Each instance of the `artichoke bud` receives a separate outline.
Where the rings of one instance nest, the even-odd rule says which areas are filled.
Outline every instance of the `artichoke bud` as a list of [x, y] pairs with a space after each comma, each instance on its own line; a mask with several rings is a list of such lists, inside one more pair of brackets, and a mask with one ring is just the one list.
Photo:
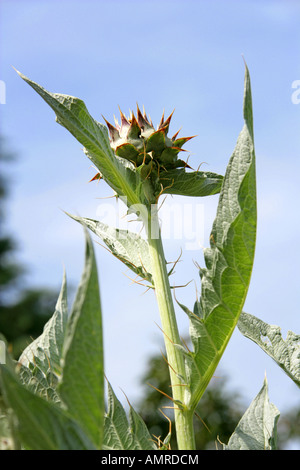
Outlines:
[[165, 172], [172, 169], [190, 167], [182, 160], [178, 159], [178, 153], [182, 150], [182, 146], [193, 137], [186, 137], [178, 138], [179, 131], [171, 138], [167, 135], [174, 110], [167, 119], [162, 115], [159, 125], [155, 129], [150, 118], [148, 118], [145, 111], [141, 112], [137, 105], [137, 110], [136, 117], [132, 111], [128, 119], [120, 109], [120, 123], [114, 118], [115, 124], [114, 126], [105, 119], [109, 132], [110, 140], [110, 144], [116, 155], [131, 162], [140, 173], [143, 180], [149, 179], [154, 187], [154, 193], [158, 194], [161, 190], [163, 186], [160, 180], [160, 175]]

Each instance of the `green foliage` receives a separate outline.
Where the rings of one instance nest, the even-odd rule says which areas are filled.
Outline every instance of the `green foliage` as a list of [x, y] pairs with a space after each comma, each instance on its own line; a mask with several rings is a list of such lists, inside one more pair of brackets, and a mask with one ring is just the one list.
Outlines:
[[21, 384], [16, 375], [7, 367], [1, 366], [1, 383], [6, 401], [7, 405], [13, 409], [18, 419], [17, 432], [18, 437], [23, 446], [27, 449], [34, 450], [81, 450], [94, 449], [95, 447], [82, 430], [76, 421], [64, 410], [29, 390]]
[[130, 405], [129, 419], [129, 423], [125, 412], [121, 404], [117, 398], [110, 384], [108, 382], [108, 410], [105, 417], [104, 438], [103, 449], [108, 450], [155, 450], [156, 447], [144, 422]]
[[300, 336], [288, 330], [287, 339], [283, 340], [280, 327], [275, 325], [269, 325], [256, 317], [252, 315], [242, 312], [238, 323], [238, 327], [242, 334], [250, 339], [260, 346], [286, 373], [300, 388]]
[[55, 308], [53, 315], [45, 325], [42, 334], [26, 347], [20, 356], [18, 362], [20, 366], [19, 373], [20, 381], [30, 390], [34, 393], [50, 401], [60, 404], [61, 399], [56, 390], [62, 371], [61, 360], [68, 316], [67, 293], [67, 285], [65, 273], [64, 275], [60, 293]]
[[87, 237], [85, 267], [69, 319], [67, 324], [62, 353], [62, 374], [58, 390], [63, 401], [72, 415], [84, 428], [97, 447], [101, 449], [104, 412], [104, 377], [102, 327], [102, 319], [97, 270], [92, 243], [89, 237]]
[[142, 237], [135, 233], [126, 230], [118, 229], [109, 226], [103, 222], [67, 214], [97, 235], [106, 245], [113, 255], [123, 262], [123, 263], [137, 275], [152, 284], [151, 263], [148, 246], [147, 242]]
[[[91, 238], [86, 233], [86, 243], [85, 266], [70, 315], [67, 308], [67, 289], [65, 275], [53, 317], [45, 325], [43, 333], [24, 350], [17, 364], [9, 359], [6, 364], [1, 365], [0, 383], [4, 410], [3, 422], [10, 432], [15, 449], [19, 440], [23, 448], [34, 450], [73, 450], [77, 449], [86, 450], [98, 449], [105, 448], [118, 449], [119, 443], [110, 437], [112, 426], [126, 415], [109, 385], [109, 409], [105, 415], [102, 327], [102, 319], [97, 270]], [[130, 414], [130, 427], [126, 427], [123, 431], [124, 442], [131, 442], [132, 448], [148, 449], [155, 448], [141, 419], [131, 407]], [[9, 408], [13, 410], [14, 420], [9, 420]], [[118, 410], [112, 412], [112, 405]]]
[[251, 92], [249, 74], [246, 67], [244, 101], [244, 126], [239, 136], [235, 149], [227, 167], [220, 195], [216, 218], [214, 222], [210, 237], [210, 247], [204, 250], [206, 268], [200, 269], [201, 283], [201, 295], [200, 300], [196, 302], [193, 312], [182, 305], [190, 320], [190, 331], [194, 352], [185, 352], [187, 373], [189, 382], [190, 394], [190, 407], [194, 409], [206, 388], [222, 356], [237, 323], [245, 301], [250, 281], [254, 257], [256, 233], [256, 192], [255, 159], [253, 136]]
[[215, 173], [198, 171], [194, 172], [187, 172], [182, 169], [170, 170], [163, 176], [165, 188], [163, 193], [167, 194], [180, 195], [194, 197], [200, 197], [214, 195], [220, 192], [223, 180], [223, 176]]
[[[291, 333], [284, 342], [278, 330], [242, 312], [249, 286], [253, 266], [256, 236], [256, 183], [251, 88], [249, 73], [246, 66], [244, 88], [244, 124], [227, 167], [224, 178], [213, 173], [187, 172], [185, 168], [173, 168], [177, 153], [186, 140], [174, 137], [170, 145], [178, 145], [170, 154], [166, 134], [168, 125], [146, 137], [139, 135], [143, 121], [138, 122], [132, 118], [130, 124], [130, 139], [136, 139], [135, 148], [141, 150], [145, 144], [149, 162], [139, 162], [135, 165], [128, 156], [132, 151], [132, 141], [126, 144], [125, 153], [123, 144], [112, 147], [106, 127], [92, 118], [82, 100], [66, 95], [50, 93], [23, 75], [18, 73], [55, 111], [58, 123], [64, 126], [85, 148], [85, 153], [99, 169], [99, 174], [127, 204], [130, 212], [134, 212], [145, 225], [148, 241], [128, 231], [114, 229], [100, 222], [80, 217], [72, 217], [99, 236], [114, 254], [155, 289], [164, 335], [174, 411], [177, 445], [180, 450], [195, 449], [194, 424], [195, 410], [207, 387], [238, 322], [242, 333], [256, 342], [298, 383], [299, 378], [298, 335]], [[129, 418], [108, 383], [108, 407], [105, 413], [105, 405], [101, 303], [93, 245], [86, 230], [85, 267], [70, 316], [67, 314], [66, 285], [64, 280], [54, 314], [41, 335], [23, 353], [17, 368], [11, 364], [1, 365], [1, 378], [2, 402], [5, 407], [4, 421], [9, 425], [14, 446], [32, 449], [90, 449], [145, 450], [167, 449], [171, 440], [170, 429], [166, 437], [158, 438], [156, 444], [141, 417], [130, 407]], [[210, 237], [210, 247], [204, 250], [205, 268], [200, 268], [201, 286], [201, 298], [195, 302], [193, 310], [181, 305], [189, 317], [192, 351], [180, 340], [161, 237], [157, 209], [159, 193], [147, 165], [157, 164], [159, 159], [168, 164], [161, 168], [156, 167], [156, 178], [166, 178], [161, 185], [162, 192], [192, 196], [207, 196], [220, 192], [218, 207]], [[279, 413], [274, 405], [269, 403], [266, 379], [263, 386], [238, 424], [224, 449], [275, 449]], [[110, 133], [116, 132], [110, 126]], [[262, 337], [268, 337], [265, 344]]]
[[238, 424], [227, 445], [223, 445], [225, 450], [273, 450], [277, 449], [277, 430], [276, 425], [279, 417], [279, 413], [275, 405], [274, 405], [269, 402], [267, 381], [265, 377], [264, 383], [262, 388], [247, 410]]

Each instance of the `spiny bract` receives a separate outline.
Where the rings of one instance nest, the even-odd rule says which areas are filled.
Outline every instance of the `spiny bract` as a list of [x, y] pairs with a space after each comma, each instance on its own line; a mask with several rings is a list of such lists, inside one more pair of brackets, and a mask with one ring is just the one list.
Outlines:
[[[168, 171], [172, 171], [172, 182], [176, 177], [176, 170], [182, 172], [186, 168], [191, 168], [186, 162], [178, 158], [178, 153], [183, 150], [182, 146], [195, 136], [178, 138], [179, 130], [171, 139], [167, 136], [173, 111], [167, 119], [164, 118], [164, 112], [156, 131], [152, 123], [152, 119], [148, 119], [144, 109], [142, 114], [137, 104], [137, 118], [131, 110], [130, 117], [126, 118], [120, 109], [121, 123], [115, 118], [115, 127], [103, 117], [107, 125], [110, 139], [110, 145], [116, 156], [130, 162], [139, 174], [143, 183], [143, 191], [146, 198], [150, 203], [155, 203], [166, 187], [170, 186], [170, 178], [168, 178]], [[102, 178], [101, 172], [94, 176], [91, 181], [97, 180]]]
[[110, 138], [110, 144], [116, 155], [133, 163], [137, 167], [143, 167], [141, 174], [144, 179], [154, 172], [157, 173], [171, 169], [188, 166], [186, 162], [178, 159], [178, 153], [182, 150], [182, 146], [193, 137], [187, 137], [177, 138], [179, 131], [170, 139], [167, 135], [174, 110], [171, 114], [165, 121], [164, 112], [156, 131], [144, 110], [143, 115], [137, 105], [137, 118], [132, 111], [129, 118], [126, 118], [120, 109], [121, 125], [115, 117], [115, 127], [104, 118], [108, 127]]

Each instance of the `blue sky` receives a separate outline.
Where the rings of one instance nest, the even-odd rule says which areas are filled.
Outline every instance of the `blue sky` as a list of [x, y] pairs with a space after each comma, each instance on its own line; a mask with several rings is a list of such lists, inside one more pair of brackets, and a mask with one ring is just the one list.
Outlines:
[[[142, 1], [33, 1], [1, 0], [0, 5], [1, 80], [6, 84], [6, 104], [1, 104], [1, 132], [7, 140], [8, 147], [18, 153], [18, 160], [7, 168], [13, 184], [6, 225], [19, 241], [19, 258], [32, 270], [27, 282], [33, 285], [59, 287], [64, 265], [70, 285], [78, 284], [83, 264], [84, 239], [81, 227], [64, 214], [62, 210], [97, 219], [103, 208], [114, 203], [98, 199], [113, 194], [104, 184], [87, 183], [95, 173], [75, 139], [55, 123], [54, 114], [34, 91], [19, 78], [11, 65], [50, 91], [74, 95], [84, 100], [91, 114], [101, 122], [103, 114], [109, 121], [117, 114], [119, 105], [126, 114], [138, 104], [145, 106], [154, 123], [158, 123], [162, 112], [171, 113], [174, 108], [171, 131], [182, 128], [181, 135], [198, 135], [185, 146], [190, 154], [189, 163], [196, 168], [203, 161], [203, 169], [224, 173], [242, 126], [242, 105], [244, 72], [243, 55], [250, 69], [253, 98], [255, 141], [257, 160], [258, 222], [257, 247], [253, 275], [245, 310], [272, 324], [281, 325], [284, 337], [289, 329], [299, 333], [299, 175], [300, 171], [299, 132], [300, 105], [292, 102], [293, 82], [300, 79], [299, 42], [300, 4], [296, 1]], [[139, 398], [141, 389], [138, 382], [149, 354], [159, 351], [163, 337], [155, 324], [159, 319], [154, 297], [130, 281], [123, 273], [129, 274], [121, 263], [113, 258], [101, 247], [96, 246], [104, 319], [106, 373], [116, 390], [122, 387], [133, 404]], [[230, 376], [231, 386], [240, 389], [247, 405], [260, 390], [266, 371], [271, 401], [281, 410], [300, 402], [297, 388], [266, 355], [236, 331], [221, 363], [220, 372]], [[193, 261], [203, 262], [201, 248], [186, 251], [173, 279], [176, 286], [195, 278], [199, 290], [199, 277]], [[215, 196], [207, 199], [187, 201], [200, 209], [203, 220], [201, 244], [206, 246], [217, 203]], [[168, 259], [175, 260], [186, 243], [179, 239], [164, 240]], [[193, 282], [185, 289], [177, 290], [177, 297], [191, 308], [195, 299], [195, 286]], [[177, 311], [182, 335], [187, 332], [187, 321], [182, 311]], [[172, 203], [185, 204], [187, 199], [174, 198]]]

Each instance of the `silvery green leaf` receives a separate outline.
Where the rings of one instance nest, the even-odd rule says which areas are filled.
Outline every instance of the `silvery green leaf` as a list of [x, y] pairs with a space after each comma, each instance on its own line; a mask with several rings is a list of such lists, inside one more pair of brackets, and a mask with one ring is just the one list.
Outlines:
[[185, 355], [190, 385], [192, 409], [196, 406], [208, 384], [222, 356], [236, 325], [244, 304], [250, 282], [254, 257], [256, 234], [256, 183], [251, 90], [249, 73], [246, 66], [244, 89], [244, 125], [238, 138], [236, 146], [227, 167], [220, 194], [216, 217], [214, 221], [210, 237], [210, 247], [204, 250], [206, 268], [200, 269], [201, 283], [201, 300], [196, 302], [193, 313], [188, 309], [190, 321], [190, 332], [194, 351]]
[[151, 436], [148, 431], [145, 424], [139, 415], [130, 406], [129, 419], [129, 423], [128, 421], [125, 410], [117, 398], [110, 384], [108, 382], [108, 409], [106, 415], [105, 414], [103, 449], [106, 450], [155, 450], [156, 448]]
[[102, 319], [101, 304], [97, 269], [92, 242], [87, 230], [85, 230], [86, 240], [85, 263], [81, 279], [67, 324], [62, 355], [62, 374], [58, 388], [58, 392], [69, 413], [79, 424], [93, 442], [97, 448], [101, 448], [103, 430], [104, 408], [104, 375], [103, 352]]
[[114, 256], [121, 260], [126, 266], [139, 276], [152, 284], [151, 263], [147, 241], [136, 233], [125, 230], [114, 228], [107, 225], [100, 221], [82, 217], [75, 216], [67, 214], [72, 218], [88, 228], [98, 236], [106, 245]]
[[99, 170], [103, 178], [119, 196], [123, 198], [126, 202], [128, 206], [140, 205], [145, 202], [142, 195], [142, 184], [139, 173], [135, 171], [134, 165], [128, 163], [124, 164], [123, 160], [115, 156], [110, 145], [107, 127], [97, 121], [90, 115], [84, 102], [80, 99], [68, 95], [49, 92], [36, 83], [17, 71], [20, 77], [32, 87], [45, 101], [55, 112], [57, 122], [67, 129], [84, 147], [84, 152]]
[[229, 440], [227, 445], [224, 445], [224, 450], [276, 450], [277, 423], [280, 413], [274, 404], [270, 403], [268, 395], [268, 387], [266, 377], [262, 388], [245, 413], [242, 417], [235, 430]]
[[174, 170], [169, 170], [163, 174], [161, 178], [163, 181], [165, 194], [184, 195], [182, 196], [199, 197], [208, 196], [216, 194], [220, 192], [223, 180], [223, 176], [210, 172], [204, 172], [200, 171], [188, 172], [184, 169], [176, 169]]
[[266, 323], [254, 316], [244, 312], [242, 312], [237, 325], [241, 333], [246, 337], [250, 339], [260, 346], [286, 373], [300, 388], [300, 336], [290, 331], [288, 331], [285, 341], [282, 337], [280, 326], [270, 325]]

